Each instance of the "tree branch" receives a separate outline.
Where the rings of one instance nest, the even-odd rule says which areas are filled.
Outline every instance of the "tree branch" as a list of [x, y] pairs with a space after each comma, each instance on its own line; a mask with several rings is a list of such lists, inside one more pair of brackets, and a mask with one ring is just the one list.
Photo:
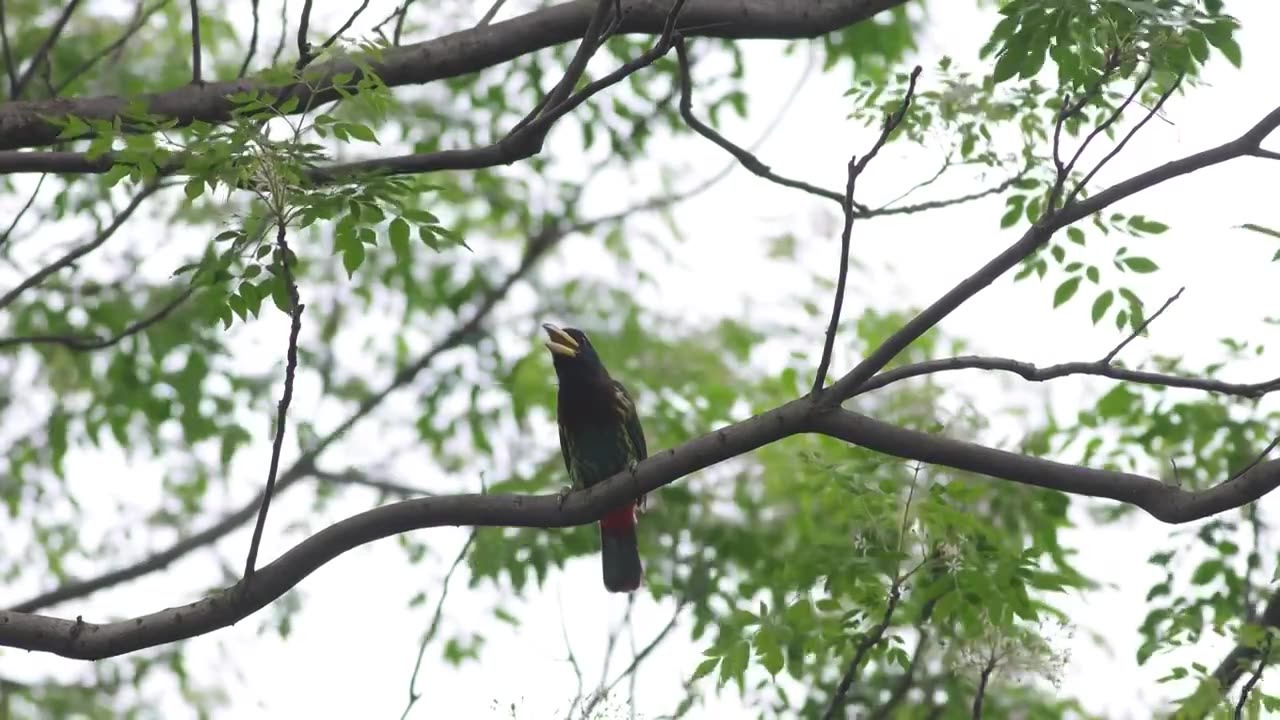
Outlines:
[[[424, 42], [389, 49], [379, 58], [362, 58], [388, 87], [418, 85], [477, 72], [536, 51], [581, 38], [595, 9], [596, 0], [572, 0], [502, 21], [466, 29]], [[793, 5], [775, 0], [701, 0], [681, 14], [689, 36], [791, 39], [815, 37], [863, 21], [886, 9], [901, 5], [907, 0], [815, 0], [806, 4], [805, 12], [795, 12]], [[346, 57], [310, 67], [304, 81], [280, 85], [258, 80], [230, 80], [183, 87], [150, 96], [148, 113], [184, 126], [196, 121], [217, 124], [228, 120], [234, 107], [230, 96], [253, 90], [274, 98], [279, 105], [296, 98], [293, 113], [339, 99], [335, 78], [348, 73], [352, 79], [341, 90], [355, 93], [354, 83], [361, 77], [360, 64]], [[46, 118], [72, 116], [86, 121], [123, 119], [126, 100], [112, 95], [56, 101], [14, 102], [0, 106], [0, 150], [40, 147], [60, 142], [61, 127]], [[630, 4], [615, 33], [661, 35], [667, 23], [671, 0], [642, 0]], [[151, 131], [125, 122], [122, 132]]]
[[246, 582], [252, 577], [269, 507], [276, 484], [280, 458], [287, 422], [287, 413], [292, 397], [298, 357], [298, 339], [301, 327], [301, 317], [305, 307], [300, 300], [298, 287], [290, 267], [292, 254], [287, 242], [287, 225], [281, 217], [277, 223], [276, 254], [288, 295], [291, 324], [286, 355], [286, 364], [283, 392], [277, 406], [276, 424], [267, 479], [262, 495], [262, 499], [247, 555], [243, 577]]
[[912, 319], [824, 393], [828, 403], [838, 403], [851, 397], [873, 376], [916, 340], [957, 308], [1040, 248], [1058, 231], [1123, 199], [1161, 183], [1208, 167], [1251, 154], [1270, 133], [1280, 126], [1279, 106], [1239, 137], [1220, 146], [1184, 157], [1136, 175], [1087, 198], [1045, 214], [1025, 232], [1021, 238]]
[[69, 266], [80, 258], [97, 249], [118, 231], [147, 198], [164, 186], [158, 177], [143, 187], [113, 219], [111, 223], [100, 231], [91, 241], [80, 246], [67, 253], [51, 264], [43, 268], [0, 297], [0, 309], [7, 307], [23, 292], [40, 284], [51, 275]]
[[[21, 96], [34, 75], [60, 37], [63, 30], [80, 3], [80, 0], [69, 0], [43, 42], [32, 57], [28, 65], [12, 88], [10, 96], [12, 101], [19, 101]], [[12, 102], [0, 106], [0, 116], [3, 116], [3, 107], [28, 104], [19, 102]], [[0, 129], [5, 125], [4, 121], [0, 118]], [[1, 136], [4, 130], [0, 130]], [[0, 146], [4, 142], [0, 140]]]
[[1280, 389], [1280, 378], [1254, 383], [1231, 383], [1205, 378], [1197, 378], [1121, 368], [1101, 361], [1061, 363], [1041, 368], [1031, 363], [1005, 358], [977, 356], [960, 356], [949, 358], [923, 361], [881, 372], [859, 387], [854, 396], [864, 394], [910, 378], [943, 372], [966, 369], [997, 370], [1011, 372], [1029, 381], [1040, 382], [1076, 375], [1098, 376], [1145, 385], [1194, 389], [1214, 393], [1255, 399]]
[[200, 86], [204, 84], [202, 69], [202, 53], [200, 29], [200, 16], [198, 4], [198, 0], [190, 0], [191, 39], [192, 49], [192, 75], [191, 84]]
[[881, 132], [869, 152], [861, 158], [851, 157], [848, 163], [846, 189], [842, 202], [842, 209], [844, 221], [841, 237], [841, 253], [832, 310], [811, 392], [815, 398], [823, 390], [833, 351], [841, 313], [847, 280], [849, 259], [851, 251], [851, 234], [856, 208], [854, 195], [857, 181], [871, 160], [876, 156], [891, 134], [901, 123], [912, 101], [921, 67], [917, 65], [911, 74], [905, 94], [897, 111], [885, 117]]
[[0, 349], [14, 346], [38, 344], [58, 344], [74, 351], [93, 351], [110, 347], [129, 337], [145, 330], [162, 321], [193, 294], [195, 287], [189, 287], [176, 295], [153, 314], [132, 323], [116, 335], [106, 338], [58, 335], [40, 335], [0, 338]]

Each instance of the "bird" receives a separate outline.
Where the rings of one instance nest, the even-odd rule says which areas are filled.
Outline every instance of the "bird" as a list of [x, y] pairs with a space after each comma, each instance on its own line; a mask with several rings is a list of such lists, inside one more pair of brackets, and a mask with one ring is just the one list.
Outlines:
[[[558, 382], [556, 414], [563, 460], [574, 489], [581, 490], [598, 483], [625, 469], [632, 469], [647, 456], [646, 440], [635, 404], [624, 385], [612, 377], [585, 333], [575, 328], [561, 328], [547, 322], [541, 326], [549, 338], [544, 344], [551, 354]], [[633, 592], [640, 586], [643, 572], [636, 536], [636, 508], [644, 506], [643, 496], [609, 512], [599, 521], [603, 583], [607, 591], [616, 593]]]

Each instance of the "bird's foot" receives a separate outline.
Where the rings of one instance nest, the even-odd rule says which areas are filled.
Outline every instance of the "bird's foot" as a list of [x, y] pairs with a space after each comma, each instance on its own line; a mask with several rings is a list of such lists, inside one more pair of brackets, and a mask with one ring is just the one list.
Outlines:
[[562, 486], [557, 495], [558, 501], [558, 509], [563, 509], [564, 501], [573, 493], [573, 486]]

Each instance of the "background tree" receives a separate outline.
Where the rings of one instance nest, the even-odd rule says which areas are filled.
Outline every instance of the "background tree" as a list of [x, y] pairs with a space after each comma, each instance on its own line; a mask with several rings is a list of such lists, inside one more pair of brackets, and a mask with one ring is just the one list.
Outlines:
[[[556, 589], [603, 606], [597, 584], [563, 582], [582, 555], [594, 564], [596, 518], [642, 491], [654, 492], [640, 531], [647, 581], [590, 662], [563, 629], [577, 689], [557, 698], [562, 715], [595, 717], [638, 707], [638, 670], [678, 636], [702, 654], [678, 656], [681, 694], [662, 693], [669, 715], [694, 714], [730, 696], [767, 717], [1077, 717], [1099, 702], [1053, 688], [1071, 670], [1057, 638], [1099, 623], [1064, 610], [1072, 594], [1097, 592], [1096, 569], [1078, 563], [1067, 531], [1077, 522], [1123, 527], [1137, 511], [1194, 529], [1150, 550], [1168, 576], [1149, 590], [1139, 653], [1116, 664], [1150, 663], [1183, 646], [1159, 701], [1189, 717], [1275, 710], [1262, 678], [1280, 616], [1260, 499], [1280, 483], [1273, 414], [1262, 401], [1279, 383], [1225, 381], [1219, 370], [1263, 352], [1259, 343], [1234, 338], [1202, 366], [1176, 357], [1122, 360], [1180, 294], [1157, 306], [1134, 289], [1162, 260], [1148, 238], [1169, 231], [1142, 191], [1248, 157], [1274, 165], [1280, 107], [1222, 132], [1220, 145], [1117, 177], [1111, 170], [1176, 96], [1195, 102], [1206, 62], [1241, 64], [1240, 24], [1219, 1], [1003, 2], [979, 57], [935, 60], [915, 51], [936, 7], [911, 2], [641, 1], [434, 7], [366, 2], [347, 8], [165, 0], [124, 6], [71, 1], [62, 6], [4, 1], [0, 22], [8, 101], [0, 106], [0, 164], [12, 212], [1, 242], [3, 324], [5, 500], [0, 714], [15, 717], [211, 714], [229, 706], [236, 654], [217, 662], [190, 639], [228, 637], [236, 621], [289, 636], [310, 601], [303, 579], [347, 551], [394, 536], [405, 556], [390, 572], [433, 564], [406, 599], [424, 626], [404, 714], [436, 712], [425, 689], [442, 658], [476, 675], [501, 627], [542, 624], [534, 602]], [[561, 506], [553, 492], [564, 480], [551, 413], [554, 383], [536, 328], [550, 318], [585, 328], [638, 398], [652, 459]], [[756, 91], [744, 40], [771, 39], [850, 80], [848, 107], [863, 129], [828, 160], [844, 186], [782, 176], [735, 135]], [[858, 243], [879, 224], [998, 197], [1015, 240], [957, 285], [933, 288], [923, 309], [885, 302]], [[973, 355], [938, 323], [1004, 276], [1043, 288], [1044, 325], [1088, 320], [1111, 349], [1100, 358], [1037, 367], [1019, 359]], [[748, 238], [695, 236], [676, 219], [726, 172], [688, 165], [677, 150], [697, 145], [809, 202], [825, 203], [843, 231]], [[1083, 374], [1107, 380], [1097, 403], [1024, 421], [995, 395], [947, 379], [966, 368], [1038, 381]], [[719, 307], [711, 280], [745, 262], [750, 242], [762, 248], [780, 306]], [[720, 264], [683, 273], [703, 283], [697, 305], [662, 301], [701, 245], [716, 242]], [[867, 180], [900, 162], [912, 183], [891, 192]], [[1231, 219], [1259, 238], [1280, 237], [1275, 224]], [[1233, 643], [1221, 658], [1198, 648], [1213, 636]]]

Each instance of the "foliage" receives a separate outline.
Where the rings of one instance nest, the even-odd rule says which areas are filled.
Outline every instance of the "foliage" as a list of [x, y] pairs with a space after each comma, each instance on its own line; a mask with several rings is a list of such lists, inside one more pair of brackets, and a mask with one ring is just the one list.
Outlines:
[[[309, 495], [311, 514], [279, 520], [279, 536], [294, 541], [368, 502], [355, 488], [374, 486], [382, 499], [425, 492], [541, 493], [562, 485], [549, 361], [533, 336], [540, 318], [574, 318], [636, 396], [651, 448], [666, 448], [807, 393], [814, 359], [804, 352], [826, 320], [831, 278], [802, 272], [793, 237], [775, 241], [772, 260], [804, 276], [795, 311], [768, 325], [746, 314], [700, 318], [661, 307], [662, 264], [680, 256], [679, 229], [656, 239], [636, 218], [686, 199], [692, 185], [663, 188], [602, 213], [584, 198], [593, 182], [687, 168], [657, 167], [662, 145], [691, 134], [676, 110], [678, 65], [666, 57], [563, 117], [544, 152], [516, 165], [455, 172], [362, 173], [360, 159], [489, 145], [522, 119], [568, 66], [577, 44], [563, 44], [410, 90], [389, 88], [376, 68], [395, 43], [374, 33], [330, 43], [310, 64], [284, 58], [230, 20], [238, 3], [200, 2], [205, 77], [234, 77], [255, 56], [253, 78], [275, 87], [319, 89], [313, 67], [338, 57], [358, 69], [331, 79], [339, 99], [307, 108], [295, 93], [235, 92], [225, 122], [183, 122], [149, 110], [144, 95], [190, 82], [186, 4], [162, 1], [125, 20], [93, 6], [72, 14], [26, 98], [117, 94], [129, 102], [114, 122], [57, 115], [61, 146], [111, 164], [101, 175], [4, 176], [7, 192], [35, 199], [0, 240], [7, 285], [56, 260], [58, 270], [4, 301], [0, 365], [6, 377], [3, 576], [11, 588], [47, 590], [130, 563], [213, 526], [261, 487], [282, 371], [292, 281], [305, 308], [298, 373], [319, 412], [290, 416], [287, 459], [275, 492]], [[688, 715], [715, 693], [735, 693], [763, 717], [822, 717], [830, 706], [858, 717], [967, 717], [976, 692], [990, 717], [1083, 717], [1090, 698], [1064, 697], [1053, 689], [1067, 662], [1054, 638], [1089, 622], [1063, 612], [1064, 595], [1097, 587], [1062, 538], [1082, 517], [1070, 495], [890, 457], [818, 436], [801, 434], [663, 488], [642, 521], [647, 594], [679, 609], [688, 637], [704, 650], [687, 668], [689, 694], [672, 715]], [[1016, 173], [990, 230], [1040, 223], [1074, 186], [1087, 198], [1094, 164], [1061, 163], [1097, 136], [1124, 142], [1113, 120], [1123, 108], [1194, 90], [1200, 69], [1215, 56], [1241, 66], [1236, 21], [1214, 0], [1009, 0], [982, 51], [989, 74], [950, 58], [933, 67], [891, 142], [941, 147], [947, 163]], [[1140, 473], [1177, 467], [1169, 481], [1201, 489], [1247, 465], [1270, 440], [1276, 419], [1251, 400], [1220, 395], [1173, 396], [1166, 387], [1119, 384], [1070, 420], [1050, 417], [1015, 449], [1027, 454]], [[1167, 574], [1149, 593], [1138, 664], [1214, 632], [1269, 651], [1272, 634], [1253, 611], [1268, 583], [1257, 511], [1249, 506], [1172, 537], [1150, 560]], [[1148, 211], [1093, 215], [1023, 261], [1014, 280], [1047, 282], [1044, 302], [1138, 334], [1150, 315], [1131, 278], [1160, 271], [1154, 240], [1170, 228]], [[187, 676], [182, 643], [96, 664], [70, 685], [51, 677], [0, 678], [5, 716], [147, 717], [162, 701], [162, 673], [197, 712], [218, 713], [228, 700], [214, 680]], [[518, 600], [540, 594], [566, 564], [597, 552], [595, 528], [479, 528], [464, 550], [469, 593], [489, 598], [497, 621], [522, 624]], [[819, 51], [824, 71], [851, 74], [850, 116], [873, 127], [900, 105], [913, 79], [901, 70], [927, 20], [908, 5], [791, 48]], [[989, 441], [991, 417], [971, 394], [932, 375], [853, 400], [860, 412], [929, 435]], [[694, 46], [700, 106], [716, 129], [751, 114], [750, 63], [738, 42], [703, 38]], [[157, 501], [128, 486], [104, 490], [122, 509], [117, 528], [84, 531], [99, 509], [78, 501], [89, 479], [75, 469], [123, 456]], [[916, 314], [910, 307], [871, 307], [842, 323], [840, 362], [862, 358]], [[451, 664], [480, 668], [485, 635], [450, 623], [444, 607], [439, 655]], [[578, 87], [649, 50], [652, 36], [611, 36]], [[933, 330], [895, 358], [889, 368], [960, 354], [965, 343]], [[225, 570], [210, 586], [234, 583], [243, 549], [214, 535], [194, 545], [218, 557]], [[9, 27], [45, 26], [46, 5], [25, 0], [4, 3]], [[445, 15], [411, 13], [403, 32], [433, 37], [453, 28]], [[439, 480], [429, 488], [378, 479], [406, 462]], [[287, 636], [306, 587], [273, 610], [271, 625]], [[417, 536], [399, 536], [409, 565], [439, 553]], [[39, 33], [10, 33], [13, 58], [35, 57]], [[1179, 358], [1157, 358], [1160, 372], [1213, 377], [1222, 364], [1191, 372]], [[153, 214], [145, 233], [115, 237], [144, 203]], [[1123, 523], [1131, 506], [1091, 507], [1093, 523]], [[1202, 680], [1214, 667], [1200, 663], [1170, 671], [1169, 681]], [[86, 237], [50, 258], [52, 229]], [[1228, 360], [1263, 349], [1224, 339]], [[1280, 699], [1256, 689], [1249, 702], [1275, 712]]]

